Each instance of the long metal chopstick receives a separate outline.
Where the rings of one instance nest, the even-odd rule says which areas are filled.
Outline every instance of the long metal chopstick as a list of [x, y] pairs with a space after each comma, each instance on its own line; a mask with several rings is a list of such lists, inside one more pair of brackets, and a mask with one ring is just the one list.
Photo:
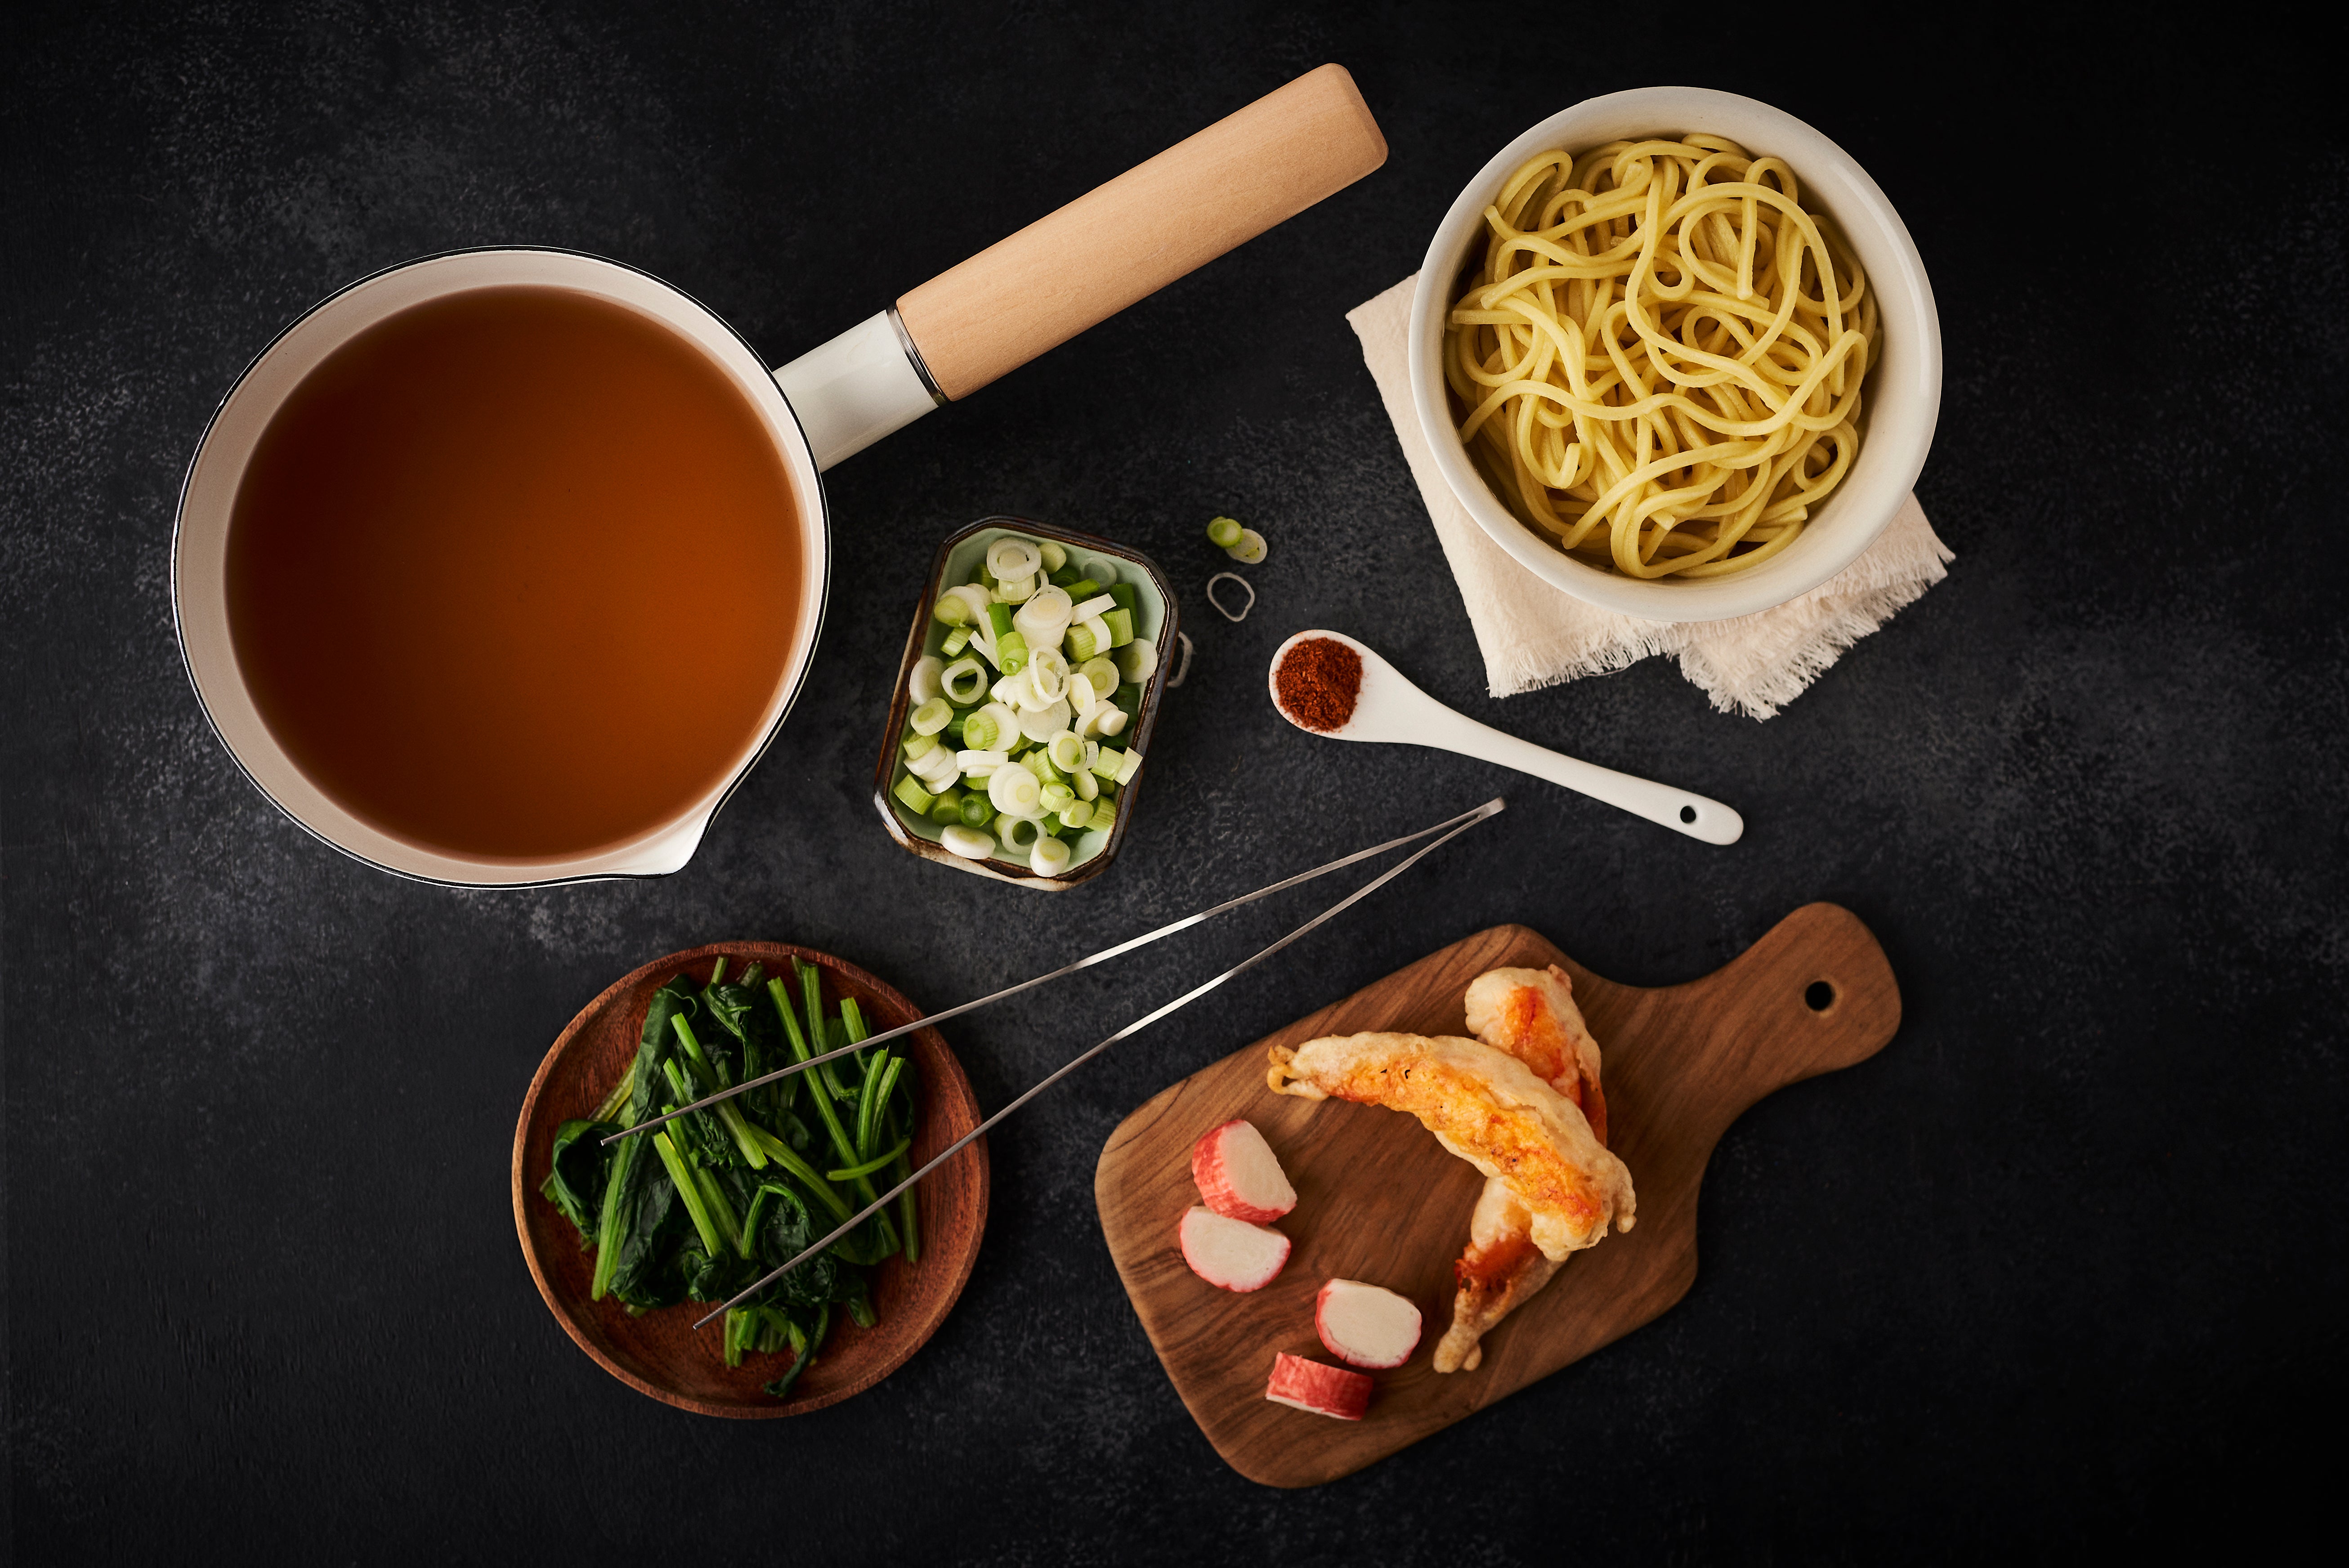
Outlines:
[[719, 1090], [657, 1117], [649, 1118], [599, 1141], [606, 1146], [747, 1091], [997, 1002], [1122, 955], [1197, 925], [1227, 912], [1433, 834], [1488, 815], [1500, 808], [1489, 806], [1350, 854], [1188, 916], [1080, 959], [1062, 967], [981, 997], [868, 1037], [863, 1041], [819, 1054]]
[[968, 1144], [1110, 1047], [1185, 1006], [1266, 960], [1369, 895], [1454, 838], [1505, 809], [1505, 799], [1496, 799], [1441, 826], [1449, 830], [1363, 886], [1255, 954], [1123, 1027], [1077, 1056], [988, 1118], [829, 1234], [698, 1320], [693, 1326], [698, 1330], [824, 1250], [938, 1168]]

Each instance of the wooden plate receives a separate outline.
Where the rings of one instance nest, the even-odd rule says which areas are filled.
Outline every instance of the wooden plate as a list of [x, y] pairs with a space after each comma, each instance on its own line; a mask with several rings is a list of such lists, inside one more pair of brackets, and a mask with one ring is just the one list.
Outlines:
[[[1696, 1277], [1696, 1203], [1704, 1170], [1717, 1140], [1751, 1104], [1784, 1085], [1865, 1059], [1892, 1037], [1901, 1013], [1898, 985], [1877, 941], [1847, 910], [1820, 903], [1795, 911], [1729, 965], [1694, 983], [1650, 990], [1596, 977], [1525, 926], [1499, 926], [1455, 944], [1180, 1081], [1137, 1109], [1112, 1133], [1097, 1165], [1096, 1198], [1109, 1247], [1141, 1321], [1180, 1396], [1218, 1452], [1243, 1475], [1272, 1486], [1308, 1487], [1350, 1473], [1472, 1414], [1644, 1325], [1681, 1299]], [[1441, 1148], [1414, 1118], [1374, 1106], [1277, 1096], [1266, 1085], [1268, 1047], [1365, 1030], [1462, 1034], [1466, 984], [1490, 967], [1554, 964], [1565, 969], [1602, 1053], [1611, 1146], [1630, 1170], [1637, 1193], [1637, 1225], [1575, 1255], [1545, 1289], [1485, 1336], [1479, 1368], [1438, 1376], [1429, 1357], [1452, 1318], [1453, 1272], [1483, 1179]], [[1274, 1284], [1247, 1295], [1213, 1288], [1189, 1272], [1175, 1247], [1175, 1224], [1196, 1198], [1189, 1151], [1201, 1133], [1237, 1116], [1252, 1120], [1278, 1152], [1299, 1198], [1279, 1226], [1293, 1241], [1290, 1261]], [[1314, 1331], [1314, 1295], [1329, 1277], [1366, 1280], [1409, 1296], [1423, 1313], [1423, 1340], [1404, 1367], [1380, 1373], [1367, 1418], [1349, 1423], [1268, 1402], [1263, 1392], [1277, 1351], [1333, 1361]]]
[[[719, 943], [669, 955], [631, 972], [581, 1010], [553, 1044], [529, 1087], [515, 1130], [511, 1176], [512, 1208], [523, 1253], [542, 1297], [567, 1334], [606, 1371], [643, 1394], [697, 1413], [740, 1419], [788, 1416], [822, 1408], [868, 1388], [901, 1366], [928, 1339], [954, 1305], [974, 1266], [988, 1206], [989, 1170], [984, 1138], [974, 1142], [917, 1188], [923, 1245], [918, 1265], [893, 1257], [874, 1271], [871, 1286], [878, 1323], [868, 1331], [837, 1321], [815, 1361], [781, 1402], [762, 1392], [790, 1364], [783, 1356], [747, 1355], [739, 1369], [724, 1365], [718, 1323], [697, 1334], [690, 1326], [705, 1308], [691, 1303], [632, 1317], [616, 1299], [589, 1300], [594, 1254], [581, 1249], [575, 1229], [537, 1189], [548, 1171], [554, 1134], [564, 1120], [591, 1116], [635, 1057], [652, 992], [682, 971], [706, 983], [714, 961], [723, 955], [736, 972], [754, 960], [779, 973], [793, 956], [823, 968], [830, 999], [852, 995], [878, 1027], [895, 1027], [921, 1016], [900, 994], [854, 965], [812, 950], [770, 942]], [[934, 1028], [902, 1037], [923, 1078], [912, 1160], [916, 1166], [978, 1123], [978, 1105], [959, 1064]]]

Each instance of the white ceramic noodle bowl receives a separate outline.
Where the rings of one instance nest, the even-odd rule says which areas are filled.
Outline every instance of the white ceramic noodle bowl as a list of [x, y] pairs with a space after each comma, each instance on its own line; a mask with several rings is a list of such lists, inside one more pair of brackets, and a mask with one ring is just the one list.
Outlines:
[[[1537, 746], [1464, 717], [1424, 693], [1369, 646], [1340, 633], [1309, 629], [1293, 634], [1276, 650], [1268, 673], [1268, 686], [1277, 711], [1308, 732], [1340, 740], [1413, 744], [1444, 749], [1525, 772], [1710, 844], [1729, 845], [1742, 837], [1744, 820], [1733, 809], [1710, 798], [1588, 763]], [[1280, 703], [1277, 673], [1290, 649], [1302, 640], [1333, 639], [1358, 653], [1362, 662], [1361, 685], [1350, 719], [1335, 731], [1317, 730], [1302, 723]]]
[[[1753, 99], [1703, 88], [1659, 86], [1588, 99], [1532, 127], [1492, 159], [1456, 200], [1435, 232], [1419, 273], [1409, 325], [1409, 373], [1418, 421], [1448, 486], [1484, 531], [1532, 573], [1578, 599], [1627, 614], [1666, 623], [1711, 621], [1753, 614], [1789, 601], [1826, 581], [1862, 553], [1899, 511], [1922, 467], [1938, 421], [1942, 348], [1931, 286], [1914, 243], [1889, 200], [1859, 165], [1826, 136], [1788, 114]], [[1580, 152], [1612, 140], [1687, 131], [1723, 135], [1756, 154], [1781, 157], [1794, 170], [1806, 208], [1826, 214], [1857, 256], [1881, 310], [1878, 358], [1865, 388], [1859, 455], [1836, 491], [1813, 512], [1800, 539], [1752, 571], [1701, 579], [1636, 579], [1574, 561], [1517, 519], [1489, 488], [1461, 441], [1447, 397], [1442, 361], [1444, 325], [1463, 272], [1478, 262], [1486, 231], [1483, 214], [1510, 174], [1538, 151], [1561, 149]]]

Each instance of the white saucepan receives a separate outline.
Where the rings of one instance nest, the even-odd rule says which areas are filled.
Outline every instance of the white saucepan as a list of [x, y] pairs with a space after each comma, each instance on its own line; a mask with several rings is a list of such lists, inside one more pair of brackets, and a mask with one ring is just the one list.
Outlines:
[[[626, 264], [563, 250], [523, 248], [466, 251], [412, 262], [360, 280], [317, 304], [281, 333], [231, 388], [204, 434], [183, 486], [175, 529], [171, 585], [181, 646], [202, 707], [240, 766], [272, 801], [314, 835], [374, 866], [415, 878], [465, 886], [524, 885], [673, 872], [689, 860], [709, 820], [764, 749], [791, 707], [815, 649], [829, 582], [830, 538], [819, 473], [945, 402], [959, 398], [1371, 171], [1385, 160], [1385, 143], [1347, 71], [1331, 64], [1309, 73], [917, 288], [847, 333], [774, 371], [727, 324], [683, 292]], [[776, 608], [777, 635], [791, 638], [781, 681], [723, 781], [637, 837], [566, 859], [512, 859], [456, 851], [394, 835], [349, 810], [309, 778], [274, 737], [240, 671], [231, 634], [225, 567], [238, 488], [263, 432], [302, 379], [355, 335], [406, 308], [465, 291], [521, 284], [578, 290], [626, 306], [667, 326], [722, 368], [755, 407], [788, 474], [802, 536], [802, 603]]]

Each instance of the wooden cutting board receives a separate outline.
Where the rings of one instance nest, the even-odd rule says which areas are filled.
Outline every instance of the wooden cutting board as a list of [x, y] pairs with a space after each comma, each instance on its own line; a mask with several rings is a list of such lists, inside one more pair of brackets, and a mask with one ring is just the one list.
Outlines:
[[[1890, 1039], [1901, 1016], [1898, 985], [1879, 945], [1857, 916], [1833, 904], [1798, 908], [1731, 964], [1700, 980], [1659, 989], [1623, 985], [1592, 975], [1526, 926], [1502, 925], [1454, 944], [1168, 1088], [1128, 1117], [1108, 1140], [1096, 1170], [1096, 1200], [1109, 1246], [1135, 1309], [1176, 1390], [1216, 1450], [1240, 1473], [1267, 1485], [1302, 1488], [1344, 1476], [1472, 1414], [1644, 1325], [1681, 1299], [1696, 1277], [1696, 1200], [1715, 1142], [1744, 1109], [1782, 1086], [1866, 1059]], [[1556, 963], [1565, 969], [1601, 1051], [1612, 1148], [1632, 1172], [1638, 1223], [1573, 1256], [1544, 1290], [1485, 1336], [1478, 1369], [1438, 1376], [1429, 1357], [1451, 1318], [1453, 1272], [1482, 1181], [1471, 1165], [1446, 1153], [1413, 1117], [1380, 1107], [1277, 1096], [1266, 1086], [1268, 1047], [1371, 1029], [1462, 1035], [1465, 985], [1486, 968]], [[1278, 1152], [1299, 1198], [1279, 1226], [1294, 1242], [1288, 1264], [1272, 1285], [1245, 1295], [1211, 1287], [1188, 1271], [1175, 1245], [1176, 1222], [1197, 1200], [1188, 1157], [1201, 1133], [1236, 1116], [1252, 1120]], [[1368, 1418], [1350, 1423], [1270, 1403], [1262, 1396], [1277, 1351], [1332, 1360], [1313, 1329], [1314, 1295], [1328, 1277], [1363, 1279], [1408, 1295], [1423, 1314], [1423, 1338], [1410, 1363], [1380, 1374]]]

